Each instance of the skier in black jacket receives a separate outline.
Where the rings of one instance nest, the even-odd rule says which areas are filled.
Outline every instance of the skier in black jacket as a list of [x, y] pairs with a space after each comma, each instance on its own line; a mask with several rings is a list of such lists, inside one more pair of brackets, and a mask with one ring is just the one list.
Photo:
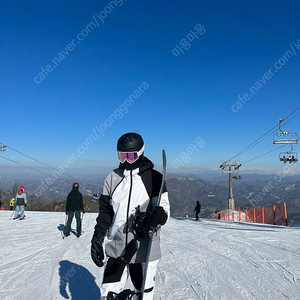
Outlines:
[[201, 205], [198, 200], [196, 206], [194, 210], [195, 212], [196, 220], [199, 220], [199, 216], [201, 209]]
[[84, 214], [85, 212], [83, 206], [83, 200], [82, 195], [79, 191], [79, 184], [77, 183], [73, 183], [73, 187], [72, 191], [68, 194], [66, 205], [66, 214], [68, 217], [67, 225], [66, 226], [65, 231], [66, 237], [70, 235], [71, 224], [75, 213], [76, 222], [77, 226], [77, 237], [80, 237], [81, 233], [81, 210]]

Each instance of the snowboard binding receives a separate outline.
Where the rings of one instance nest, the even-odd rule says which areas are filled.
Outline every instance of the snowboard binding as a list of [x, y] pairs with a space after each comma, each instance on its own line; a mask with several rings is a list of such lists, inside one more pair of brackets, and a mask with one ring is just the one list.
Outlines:
[[140, 211], [140, 207], [139, 205], [136, 207], [135, 218], [133, 222], [133, 230], [136, 238], [139, 239], [137, 238], [149, 237], [149, 232], [151, 229], [149, 226], [148, 221], [149, 223], [149, 216], [147, 212], [142, 212]]
[[140, 298], [140, 293], [135, 292], [130, 290], [131, 289], [127, 289], [118, 294], [110, 291], [107, 295], [107, 300], [139, 300]]

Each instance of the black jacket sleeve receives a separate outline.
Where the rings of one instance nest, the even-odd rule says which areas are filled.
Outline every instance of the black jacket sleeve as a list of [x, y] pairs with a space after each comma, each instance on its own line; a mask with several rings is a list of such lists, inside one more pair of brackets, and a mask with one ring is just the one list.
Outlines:
[[95, 226], [94, 237], [100, 238], [104, 238], [112, 222], [114, 214], [113, 209], [110, 203], [110, 197], [105, 195], [101, 194], [99, 201], [99, 214], [97, 218], [97, 223]]
[[81, 193], [80, 195], [80, 201], [79, 202], [80, 206], [80, 210], [83, 211], [84, 210], [83, 203], [83, 197]]
[[70, 195], [69, 193], [67, 198], [66, 205], [66, 212], [68, 212], [70, 208], [70, 202], [71, 198], [70, 200]]

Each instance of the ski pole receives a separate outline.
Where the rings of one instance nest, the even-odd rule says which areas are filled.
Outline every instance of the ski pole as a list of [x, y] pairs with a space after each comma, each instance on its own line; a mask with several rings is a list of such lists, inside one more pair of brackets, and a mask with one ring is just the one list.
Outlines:
[[68, 218], [67, 214], [65, 214], [65, 218], [64, 231], [65, 231], [67, 224], [67, 216]]
[[66, 214], [64, 227], [62, 231], [61, 232], [61, 233], [63, 240], [66, 236], [65, 234], [65, 230], [67, 223], [67, 214]]
[[83, 219], [84, 214], [82, 210], [81, 215], [81, 232], [83, 232], [83, 227], [82, 225], [83, 221], [82, 223]]
[[14, 213], [14, 211], [13, 211], [11, 216], [9, 220], [11, 220], [12, 217]]

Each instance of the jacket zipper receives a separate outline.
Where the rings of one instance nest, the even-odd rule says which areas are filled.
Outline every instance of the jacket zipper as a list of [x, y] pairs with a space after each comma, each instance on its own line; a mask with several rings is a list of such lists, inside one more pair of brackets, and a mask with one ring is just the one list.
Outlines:
[[127, 251], [128, 239], [128, 234], [129, 226], [128, 222], [129, 216], [129, 212], [131, 196], [132, 188], [132, 169], [130, 172], [130, 187], [128, 201], [127, 209], [126, 222], [126, 236], [125, 245]]

